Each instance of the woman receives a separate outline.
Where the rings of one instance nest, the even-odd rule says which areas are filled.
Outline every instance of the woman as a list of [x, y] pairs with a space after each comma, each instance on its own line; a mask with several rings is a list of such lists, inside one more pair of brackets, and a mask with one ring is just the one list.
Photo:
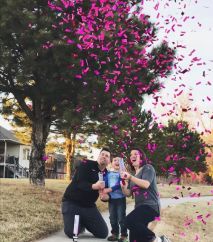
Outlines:
[[157, 237], [154, 232], [149, 229], [148, 225], [150, 222], [155, 220], [155, 218], [160, 216], [160, 202], [158, 194], [156, 179], [156, 175], [155, 170], [151, 164], [147, 164], [147, 160], [144, 152], [137, 148], [131, 149], [130, 158], [130, 166], [135, 170], [135, 175], [132, 175], [126, 171], [121, 174], [122, 179], [128, 180], [126, 181], [124, 186], [122, 182], [121, 184], [122, 190], [125, 195], [129, 196], [133, 194], [135, 198], [135, 209], [131, 213], [127, 215], [126, 220], [126, 225], [130, 232], [130, 242], [170, 242], [165, 236]]

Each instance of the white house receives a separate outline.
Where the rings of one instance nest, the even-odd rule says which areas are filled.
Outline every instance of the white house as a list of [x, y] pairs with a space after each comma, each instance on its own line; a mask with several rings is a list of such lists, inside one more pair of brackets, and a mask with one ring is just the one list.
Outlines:
[[10, 131], [0, 126], [0, 177], [26, 177], [28, 176], [29, 168], [29, 156], [31, 149], [29, 145], [25, 145], [23, 144], [14, 136], [13, 132]]

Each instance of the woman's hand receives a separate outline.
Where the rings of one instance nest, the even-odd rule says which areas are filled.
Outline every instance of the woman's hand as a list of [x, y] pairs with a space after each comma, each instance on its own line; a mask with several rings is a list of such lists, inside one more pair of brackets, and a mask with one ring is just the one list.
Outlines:
[[126, 180], [130, 180], [132, 176], [130, 173], [126, 172], [121, 172], [121, 178]]
[[128, 185], [128, 182], [125, 182], [123, 179], [121, 182], [120, 180], [120, 185], [122, 190], [125, 189], [127, 189]]

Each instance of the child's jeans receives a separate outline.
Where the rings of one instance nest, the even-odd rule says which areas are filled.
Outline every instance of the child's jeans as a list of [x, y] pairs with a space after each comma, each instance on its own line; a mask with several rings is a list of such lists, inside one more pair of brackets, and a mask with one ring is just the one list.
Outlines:
[[114, 199], [110, 199], [109, 204], [110, 222], [112, 228], [111, 233], [117, 235], [119, 235], [119, 224], [120, 226], [120, 231], [121, 235], [127, 237], [127, 229], [124, 223], [126, 215], [126, 198], [124, 197], [122, 198]]

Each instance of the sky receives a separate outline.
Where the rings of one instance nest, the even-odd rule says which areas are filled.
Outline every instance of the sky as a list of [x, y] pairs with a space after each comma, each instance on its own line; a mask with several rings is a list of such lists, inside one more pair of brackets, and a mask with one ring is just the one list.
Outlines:
[[[167, 120], [174, 117], [180, 105], [186, 104], [191, 110], [183, 114], [187, 119], [193, 122], [193, 126], [199, 131], [203, 130], [204, 128], [200, 120], [202, 119], [206, 130], [213, 129], [213, 119], [209, 119], [213, 114], [213, 50], [212, 46], [213, 38], [213, 0], [184, 0], [186, 1], [174, 0], [169, 1], [163, 0], [159, 1], [151, 0], [147, 0], [143, 11], [149, 15], [151, 20], [156, 23], [159, 22], [160, 29], [158, 35], [159, 40], [166, 39], [172, 48], [177, 45], [186, 47], [184, 48], [181, 47], [177, 48], [177, 57], [184, 56], [183, 60], [178, 63], [178, 69], [181, 68], [183, 70], [187, 69], [191, 63], [192, 59], [196, 58], [200, 61], [195, 61], [190, 71], [183, 74], [177, 74], [175, 70], [173, 72], [171, 76], [164, 80], [164, 88], [156, 95], [161, 97], [158, 100], [158, 104], [154, 105], [151, 103], [155, 103], [153, 97], [145, 97], [145, 108], [155, 113], [156, 120], [163, 123]], [[164, 115], [175, 106], [175, 109], [171, 116]], [[165, 24], [165, 19], [169, 20], [169, 24]], [[171, 31], [167, 34], [164, 33], [169, 30]]]
[[[166, 39], [171, 47], [180, 46], [185, 46], [185, 48], [181, 47], [177, 48], [177, 56], [184, 59], [177, 64], [177, 70], [183, 70], [188, 69], [192, 59], [196, 57], [199, 61], [194, 61], [194, 66], [190, 67], [190, 71], [183, 74], [177, 74], [175, 69], [170, 77], [162, 81], [165, 87], [155, 96], [159, 96], [158, 103], [154, 105], [155, 102], [152, 96], [145, 97], [145, 109], [152, 111], [157, 121], [163, 123], [171, 118], [178, 117], [174, 114], [179, 111], [178, 105], [185, 105], [192, 109], [183, 115], [193, 122], [193, 126], [199, 130], [203, 129], [200, 119], [202, 119], [207, 130], [213, 129], [213, 119], [209, 119], [213, 114], [213, 50], [212, 46], [213, 38], [213, 0], [145, 0], [143, 13], [150, 15], [150, 20], [157, 24], [159, 28], [158, 36], [159, 40]], [[8, 129], [12, 127], [0, 115], [0, 125]], [[169, 111], [174, 108], [173, 112]]]
[[0, 114], [0, 126], [4, 127], [5, 128], [10, 130], [11, 128], [11, 126], [8, 121], [4, 120], [2, 116]]

